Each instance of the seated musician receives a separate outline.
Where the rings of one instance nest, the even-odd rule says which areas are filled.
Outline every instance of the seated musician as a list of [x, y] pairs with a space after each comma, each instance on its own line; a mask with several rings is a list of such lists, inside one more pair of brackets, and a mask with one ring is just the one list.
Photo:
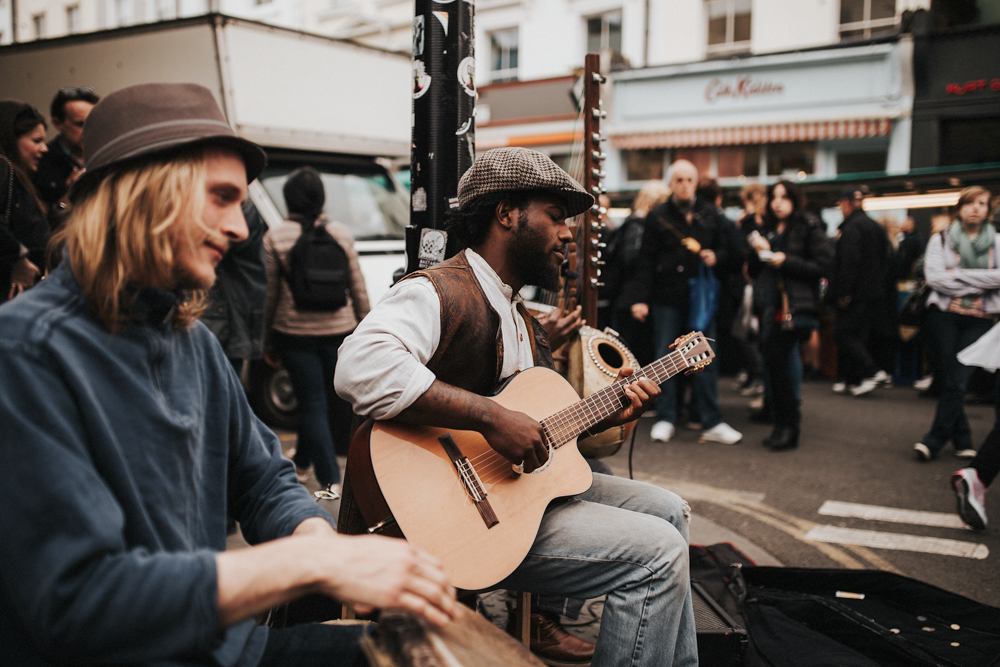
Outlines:
[[[551, 366], [551, 353], [542, 327], [528, 315], [517, 292], [527, 283], [557, 289], [559, 267], [571, 235], [565, 220], [590, 208], [594, 198], [546, 156], [523, 148], [492, 149], [479, 157], [458, 184], [459, 208], [450, 229], [467, 248], [452, 258], [399, 282], [380, 302], [341, 347], [335, 386], [361, 416], [479, 432], [496, 452], [529, 473], [545, 463], [548, 456], [541, 424], [524, 413], [514, 412], [487, 398], [501, 381], [535, 365]], [[593, 665], [667, 666], [697, 664], [696, 635], [689, 588], [687, 504], [676, 495], [652, 485], [596, 473], [591, 488], [580, 495], [550, 503], [527, 557], [499, 587], [583, 599], [607, 595]], [[592, 430], [616, 425], [638, 417], [660, 390], [645, 377], [627, 386], [628, 405]]]
[[[266, 159], [258, 147], [235, 136], [209, 90], [192, 84], [148, 84], [120, 90], [105, 97], [88, 117], [83, 136], [87, 171], [71, 192], [76, 205], [59, 238], [64, 248], [61, 264], [37, 287], [0, 307], [0, 642], [3, 664], [33, 666], [67, 664], [193, 665], [353, 665], [360, 657], [357, 629], [313, 624], [278, 630], [256, 626], [255, 615], [313, 591], [366, 606], [408, 609], [440, 625], [457, 615], [454, 592], [435, 560], [397, 539], [337, 535], [328, 516], [298, 483], [292, 463], [282, 457], [278, 438], [253, 416], [234, 371], [212, 333], [196, 320], [227, 245], [248, 236], [241, 205]], [[253, 548], [226, 551], [226, 513], [236, 517]]]

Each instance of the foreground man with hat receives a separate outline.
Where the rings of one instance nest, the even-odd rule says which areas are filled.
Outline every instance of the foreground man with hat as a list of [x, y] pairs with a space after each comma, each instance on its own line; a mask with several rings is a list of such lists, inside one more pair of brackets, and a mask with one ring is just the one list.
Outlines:
[[[361, 416], [479, 432], [494, 450], [528, 473], [544, 464], [548, 455], [540, 423], [483, 397], [516, 372], [538, 365], [552, 367], [552, 356], [543, 327], [527, 313], [517, 292], [527, 283], [556, 290], [565, 246], [573, 238], [565, 220], [590, 208], [594, 198], [546, 156], [520, 147], [491, 150], [480, 156], [458, 183], [459, 209], [449, 227], [466, 249], [451, 259], [407, 277], [391, 289], [340, 348], [335, 387]], [[676, 495], [652, 485], [594, 473], [592, 487], [583, 494], [550, 503], [528, 556], [498, 587], [584, 599], [607, 595], [593, 665], [663, 666], [697, 664], [696, 635], [689, 588], [687, 504]], [[645, 377], [628, 386], [629, 405], [592, 430], [636, 419], [660, 390]], [[347, 517], [344, 528], [354, 530], [357, 517]]]
[[[74, 211], [56, 240], [63, 246], [62, 262], [41, 285], [0, 308], [0, 609], [0, 645], [8, 664], [259, 665], [352, 665], [360, 656], [355, 629], [313, 625], [277, 630], [256, 626], [255, 615], [308, 593], [321, 593], [364, 607], [403, 608], [443, 625], [456, 614], [454, 593], [434, 560], [399, 540], [336, 535], [329, 517], [298, 483], [291, 462], [282, 458], [279, 441], [250, 411], [235, 373], [212, 334], [196, 320], [227, 245], [248, 235], [240, 207], [266, 159], [259, 147], [235, 136], [207, 88], [185, 84], [148, 84], [111, 93], [94, 108], [83, 131], [87, 172], [73, 188]], [[247, 541], [258, 547], [225, 552], [227, 512], [239, 521]]]

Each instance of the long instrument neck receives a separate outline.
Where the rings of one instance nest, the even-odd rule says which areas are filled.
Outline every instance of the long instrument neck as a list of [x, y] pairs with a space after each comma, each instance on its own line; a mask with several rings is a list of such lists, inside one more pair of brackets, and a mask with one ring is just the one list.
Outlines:
[[681, 351], [675, 351], [644, 367], [629, 378], [619, 379], [575, 404], [552, 415], [541, 422], [554, 447], [561, 446], [620, 410], [629, 403], [624, 391], [624, 386], [642, 377], [648, 378], [658, 385], [689, 367]]

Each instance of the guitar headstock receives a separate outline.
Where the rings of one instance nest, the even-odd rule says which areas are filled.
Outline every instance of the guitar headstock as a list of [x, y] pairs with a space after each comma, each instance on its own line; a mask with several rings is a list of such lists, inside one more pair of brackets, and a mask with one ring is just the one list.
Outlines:
[[701, 370], [708, 365], [715, 356], [708, 340], [701, 331], [689, 333], [678, 338], [671, 347], [681, 354], [688, 368], [685, 373], [689, 374]]

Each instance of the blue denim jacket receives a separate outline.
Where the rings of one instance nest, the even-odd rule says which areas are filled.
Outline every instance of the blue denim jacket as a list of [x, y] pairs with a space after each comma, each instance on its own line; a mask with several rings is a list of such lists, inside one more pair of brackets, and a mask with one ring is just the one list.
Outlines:
[[292, 464], [281, 456], [278, 438], [252, 414], [235, 374], [214, 337], [201, 323], [180, 331], [169, 325], [175, 296], [147, 288], [135, 304], [136, 321], [119, 334], [110, 333], [93, 315], [66, 260], [45, 281], [0, 308], [0, 636], [5, 664], [36, 665], [69, 662], [175, 665], [193, 664], [254, 665], [260, 658], [267, 632], [250, 621], [218, 631], [215, 553], [226, 548], [226, 509], [240, 522], [245, 538], [252, 544], [289, 535], [302, 520], [315, 516], [330, 518], [297, 482]]

